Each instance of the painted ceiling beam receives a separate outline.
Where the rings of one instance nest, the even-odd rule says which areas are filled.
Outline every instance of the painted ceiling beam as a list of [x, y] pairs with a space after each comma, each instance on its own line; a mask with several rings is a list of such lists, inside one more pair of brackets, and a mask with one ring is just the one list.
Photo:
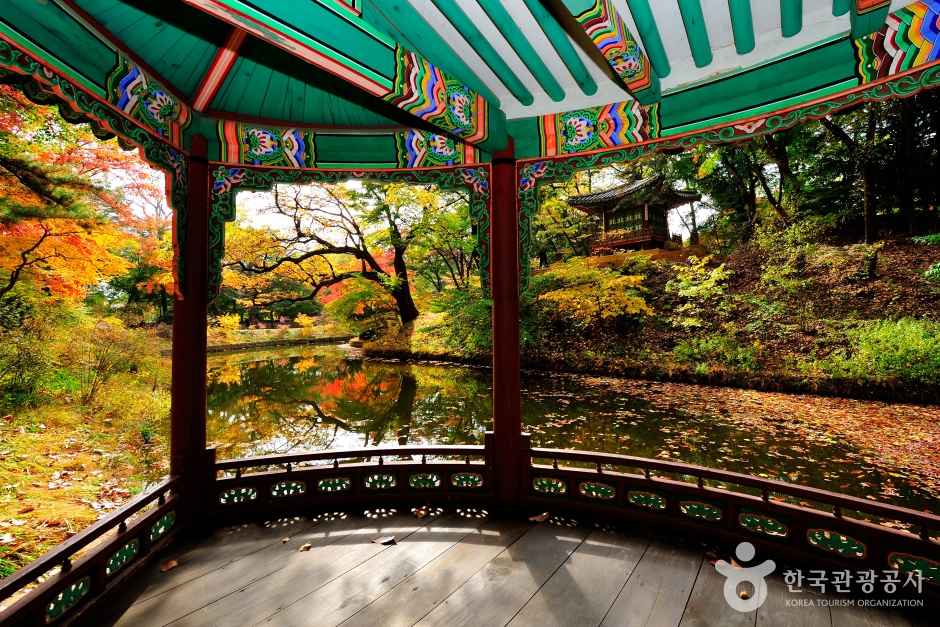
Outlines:
[[648, 0], [627, 0], [627, 4], [633, 17], [645, 51], [651, 63], [656, 74], [660, 78], [666, 78], [671, 72], [671, 66], [657, 25]]
[[696, 67], [705, 67], [712, 63], [713, 57], [709, 38], [700, 0], [678, 0], [679, 7], [692, 56]]
[[475, 0], [480, 6], [532, 74], [536, 80], [554, 102], [561, 102], [565, 97], [565, 92], [552, 73], [546, 66], [527, 38], [521, 31], [499, 0]]
[[435, 5], [453, 26], [467, 41], [514, 97], [527, 107], [535, 101], [533, 95], [510, 68], [472, 21], [453, 0], [432, 0]]
[[597, 92], [598, 86], [581, 59], [565, 31], [539, 0], [524, 0], [525, 4], [571, 74], [577, 84], [586, 95], [592, 95]]
[[223, 47], [219, 48], [209, 67], [196, 90], [193, 100], [193, 110], [203, 112], [211, 105], [212, 101], [234, 65], [238, 57], [238, 52], [247, 34], [244, 30], [236, 27], [232, 30]]
[[478, 78], [461, 57], [450, 45], [413, 7], [407, 0], [365, 0], [362, 4], [362, 17], [380, 29], [390, 34], [408, 48], [421, 52], [435, 51], [447, 58], [447, 69], [452, 68], [454, 74], [460, 77], [466, 84], [492, 102], [497, 103], [499, 99], [482, 80]]
[[884, 24], [890, 9], [891, 0], [854, 0], [851, 12], [852, 37], [860, 38], [879, 30]]
[[728, 0], [730, 14], [735, 47], [738, 54], [747, 54], [754, 50], [755, 46], [755, 38], [750, 0]]
[[500, 109], [461, 81], [447, 74], [420, 55], [401, 47], [393, 38], [371, 25], [358, 14], [335, 0], [311, 0], [304, 5], [304, 11], [297, 11], [295, 0], [271, 0], [265, 3], [263, 11], [244, 0], [182, 0], [187, 3], [234, 27], [239, 28], [325, 71], [407, 113], [446, 134], [489, 151], [497, 151], [506, 145], [505, 116]]
[[574, 21], [578, 29], [586, 35], [590, 42], [606, 63], [607, 68], [634, 98], [643, 104], [652, 104], [658, 102], [661, 96], [659, 78], [646, 54], [610, 0], [559, 0], [564, 11], [558, 11], [555, 16], [570, 16]]

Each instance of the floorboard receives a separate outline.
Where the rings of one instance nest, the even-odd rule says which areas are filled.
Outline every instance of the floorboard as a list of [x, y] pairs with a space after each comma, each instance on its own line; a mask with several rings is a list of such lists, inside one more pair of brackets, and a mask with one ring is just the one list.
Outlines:
[[819, 603], [824, 598], [809, 591], [799, 592], [790, 592], [782, 579], [777, 576], [767, 577], [768, 595], [766, 602], [757, 610], [757, 627], [830, 627], [832, 623], [829, 606]]
[[306, 627], [312, 624], [324, 627], [330, 627], [341, 623], [462, 540], [478, 530], [483, 520], [455, 517], [442, 518], [411, 534], [345, 573], [267, 617], [265, 624], [280, 627]]
[[703, 559], [701, 554], [685, 549], [667, 546], [657, 542], [650, 545], [608, 613], [602, 624], [611, 627], [628, 627], [678, 625], [681, 618]]
[[[281, 538], [311, 528], [314, 524], [307, 520], [295, 518], [288, 523], [284, 522], [269, 525], [258, 523], [246, 524], [218, 530], [203, 542], [196, 545], [184, 546], [170, 552], [153, 565], [151, 582], [140, 596], [138, 602], [144, 601], [253, 554], [271, 547], [280, 542]], [[176, 560], [179, 566], [166, 573], [159, 573], [160, 565], [170, 560]]]
[[[421, 519], [405, 514], [379, 521], [356, 516], [328, 522], [288, 521], [272, 527], [246, 526], [212, 535], [203, 545], [178, 547], [161, 560], [176, 559], [180, 565], [166, 573], [144, 571], [113, 611], [117, 615], [130, 605], [116, 623], [122, 627], [213, 626], [405, 627], [410, 625], [459, 627], [552, 627], [633, 626], [680, 627], [924, 627], [935, 622], [925, 614], [844, 605], [851, 599], [789, 591], [779, 575], [768, 577], [768, 598], [756, 612], [738, 613], [724, 601], [724, 580], [700, 551], [608, 532], [504, 520], [465, 519], [455, 515]], [[376, 544], [373, 540], [393, 534], [398, 542], [391, 545]], [[308, 551], [298, 550], [305, 542], [311, 545]]]
[[528, 602], [510, 624], [514, 627], [595, 627], [599, 625], [647, 548], [648, 540], [600, 531], [594, 531]]
[[[173, 627], [212, 625], [252, 625], [260, 623], [272, 614], [286, 607], [390, 548], [372, 541], [378, 537], [393, 535], [401, 542], [430, 522], [427, 518], [420, 521], [411, 516], [402, 516], [376, 521], [368, 521], [355, 517], [342, 522], [342, 529], [330, 536], [294, 542], [290, 552], [282, 556], [277, 569], [230, 591], [226, 595], [207, 602], [181, 616], [172, 623]], [[306, 541], [313, 545], [309, 551], [300, 551], [299, 547]]]
[[465, 537], [457, 544], [342, 623], [342, 627], [407, 627], [413, 625], [427, 614], [507, 547], [517, 540], [529, 527], [526, 523], [498, 521], [486, 523], [478, 530]]
[[903, 616], [897, 613], [882, 609], [854, 606], [845, 606], [835, 605], [830, 608], [832, 619], [832, 627], [911, 627], [912, 623]]
[[506, 625], [588, 535], [585, 530], [551, 526], [542, 524], [532, 528], [517, 541], [486, 565], [417, 624], [426, 627], [438, 626], [449, 627]]
[[724, 587], [726, 578], [717, 572], [713, 564], [706, 560], [702, 564], [697, 576], [690, 596], [678, 627], [708, 627], [712, 626], [733, 627], [754, 627], [758, 611], [740, 612], [731, 607], [727, 602], [724, 595]]

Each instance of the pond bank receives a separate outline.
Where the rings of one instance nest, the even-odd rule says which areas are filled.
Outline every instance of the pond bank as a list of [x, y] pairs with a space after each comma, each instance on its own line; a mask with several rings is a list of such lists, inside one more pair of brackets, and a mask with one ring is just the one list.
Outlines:
[[[207, 353], [218, 353], [251, 350], [261, 350], [294, 346], [311, 345], [333, 345], [346, 343], [356, 336], [350, 335], [339, 335], [339, 336], [308, 338], [289, 338], [251, 342], [224, 344], [211, 344], [207, 346]], [[162, 356], [172, 356], [172, 349], [160, 351]]]
[[[940, 405], [940, 381], [935, 385], [917, 385], [896, 380], [809, 379], [779, 372], [766, 372], [759, 375], [725, 371], [703, 373], [685, 369], [659, 367], [655, 365], [639, 366], [619, 360], [599, 358], [592, 360], [580, 359], [583, 363], [577, 366], [554, 358], [539, 359], [522, 355], [522, 366], [527, 370], [598, 376], [611, 376], [667, 383], [680, 383], [793, 394], [802, 394], [862, 400]], [[362, 350], [363, 356], [369, 358], [393, 359], [405, 362], [442, 362], [475, 367], [490, 367], [490, 357], [467, 357], [441, 353], [385, 348], [366, 345]]]
[[[940, 407], [867, 401], [589, 375], [525, 370], [522, 377], [522, 419], [536, 446], [577, 449], [674, 460], [822, 488], [919, 509], [937, 510], [940, 494]], [[346, 347], [309, 347], [266, 352], [222, 354], [209, 359], [209, 438], [223, 458], [388, 444], [480, 444], [483, 432], [492, 427], [491, 378], [486, 369], [437, 360], [419, 362], [367, 356]]]

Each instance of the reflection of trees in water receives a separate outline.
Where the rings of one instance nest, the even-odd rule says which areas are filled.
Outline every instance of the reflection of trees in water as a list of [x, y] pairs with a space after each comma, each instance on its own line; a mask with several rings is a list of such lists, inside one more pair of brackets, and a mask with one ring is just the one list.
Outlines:
[[209, 440], [221, 448], [223, 456], [328, 448], [334, 445], [341, 433], [361, 434], [363, 446], [380, 445], [394, 437], [402, 446], [415, 439], [464, 442], [474, 430], [481, 430], [480, 417], [489, 415], [489, 394], [486, 379], [481, 380], [485, 394], [480, 393], [481, 382], [454, 369], [347, 360], [343, 353], [335, 350], [282, 357], [270, 355], [253, 361], [242, 356], [213, 361], [210, 367], [209, 402]]

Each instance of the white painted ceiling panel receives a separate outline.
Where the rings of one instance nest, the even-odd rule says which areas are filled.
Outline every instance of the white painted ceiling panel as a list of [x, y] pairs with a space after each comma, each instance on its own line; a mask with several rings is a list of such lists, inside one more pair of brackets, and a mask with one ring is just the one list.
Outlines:
[[[803, 29], [792, 37], [784, 39], [781, 29], [780, 0], [751, 0], [756, 45], [752, 52], [740, 56], [735, 48], [728, 0], [701, 0], [713, 56], [712, 64], [702, 68], [695, 67], [677, 0], [651, 0], [650, 4], [671, 66], [671, 73], [661, 80], [662, 91], [667, 93], [758, 65], [844, 34], [850, 30], [850, 14], [837, 17], [832, 15], [832, 0], [803, 0]], [[408, 0], [429, 25], [463, 57], [467, 64], [498, 98], [500, 107], [510, 119], [604, 105], [630, 98], [629, 94], [600, 67], [577, 44], [573, 45], [599, 87], [597, 93], [591, 96], [584, 94], [522, 0], [499, 0], [565, 92], [565, 98], [559, 103], [549, 97], [476, 0], [455, 0], [534, 97], [534, 102], [526, 107], [514, 97], [472, 47], [430, 0]], [[633, 35], [639, 38], [636, 24], [625, 0], [611, 0]], [[891, 11], [910, 5], [914, 0], [892, 0]]]

